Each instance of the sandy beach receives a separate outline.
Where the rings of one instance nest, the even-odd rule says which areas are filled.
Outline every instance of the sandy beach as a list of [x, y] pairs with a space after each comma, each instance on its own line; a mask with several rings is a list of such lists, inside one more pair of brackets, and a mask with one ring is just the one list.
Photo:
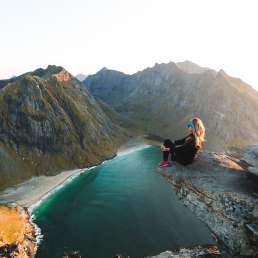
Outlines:
[[7, 204], [14, 203], [20, 205], [24, 207], [29, 207], [41, 200], [41, 199], [51, 191], [63, 184], [66, 180], [83, 172], [86, 169], [77, 169], [73, 170], [65, 171], [55, 176], [44, 176], [34, 177], [31, 179], [15, 186], [8, 188], [0, 194], [0, 204]]
[[[0, 204], [17, 204], [21, 206], [29, 208], [38, 202], [53, 190], [62, 185], [70, 178], [79, 175], [89, 168], [84, 169], [76, 169], [62, 172], [55, 176], [44, 176], [34, 177], [29, 180], [17, 185], [8, 188], [0, 193]], [[118, 156], [127, 154], [137, 150], [148, 147], [151, 145], [155, 145], [157, 142], [147, 139], [143, 136], [139, 136], [134, 138], [133, 138], [119, 148], [117, 152]]]

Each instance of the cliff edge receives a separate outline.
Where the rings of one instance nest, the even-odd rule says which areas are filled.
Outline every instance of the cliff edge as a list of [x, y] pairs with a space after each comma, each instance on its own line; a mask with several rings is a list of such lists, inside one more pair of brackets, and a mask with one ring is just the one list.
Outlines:
[[[246, 147], [243, 151], [233, 150], [223, 153], [209, 152], [205, 151], [201, 153], [199, 159], [189, 166], [182, 166], [178, 164], [174, 164], [170, 167], [159, 171], [168, 181], [176, 192], [178, 196], [191, 211], [210, 228], [217, 240], [219, 247], [232, 257], [258, 257], [258, 179], [252, 171], [257, 169], [257, 145]], [[155, 257], [176, 257], [162, 254], [164, 255]], [[194, 257], [190, 255], [188, 257]]]

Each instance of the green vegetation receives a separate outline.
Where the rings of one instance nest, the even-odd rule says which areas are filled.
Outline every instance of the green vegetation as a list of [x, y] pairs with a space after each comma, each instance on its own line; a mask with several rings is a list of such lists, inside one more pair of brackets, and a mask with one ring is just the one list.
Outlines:
[[60, 81], [51, 75], [63, 71], [63, 67], [49, 66], [46, 70], [40, 69], [16, 78], [17, 79], [0, 90], [0, 158], [2, 161], [0, 165], [0, 173], [1, 177], [0, 188], [6, 187], [22, 181], [36, 175], [44, 174], [49, 175], [54, 175], [61, 171], [76, 168], [81, 168], [93, 165], [105, 159], [113, 156], [118, 146], [127, 139], [128, 135], [126, 130], [122, 129], [123, 123], [114, 111], [103, 111], [104, 107], [100, 104], [84, 90], [83, 86], [75, 79], [64, 81]]

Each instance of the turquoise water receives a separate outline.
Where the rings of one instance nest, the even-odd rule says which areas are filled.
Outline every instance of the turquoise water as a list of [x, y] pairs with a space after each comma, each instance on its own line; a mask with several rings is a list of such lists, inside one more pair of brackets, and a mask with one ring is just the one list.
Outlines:
[[178, 199], [165, 179], [157, 171], [157, 164], [160, 158], [159, 148], [151, 147], [120, 156], [105, 162], [101, 165], [82, 174], [46, 199], [34, 212], [36, 222], [42, 230], [44, 237], [37, 254], [36, 258], [61, 258], [65, 251], [79, 250], [84, 258], [110, 258], [117, 254], [129, 255], [134, 258], [157, 254], [163, 251], [182, 246], [187, 246], [197, 244], [209, 244], [214, 243], [207, 227], [198, 220], [194, 216]]

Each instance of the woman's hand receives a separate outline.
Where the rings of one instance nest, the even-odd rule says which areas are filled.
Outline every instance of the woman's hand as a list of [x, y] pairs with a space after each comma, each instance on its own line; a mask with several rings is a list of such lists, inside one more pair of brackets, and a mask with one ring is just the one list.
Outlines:
[[168, 148], [163, 145], [161, 145], [161, 151], [170, 151], [170, 148]]

